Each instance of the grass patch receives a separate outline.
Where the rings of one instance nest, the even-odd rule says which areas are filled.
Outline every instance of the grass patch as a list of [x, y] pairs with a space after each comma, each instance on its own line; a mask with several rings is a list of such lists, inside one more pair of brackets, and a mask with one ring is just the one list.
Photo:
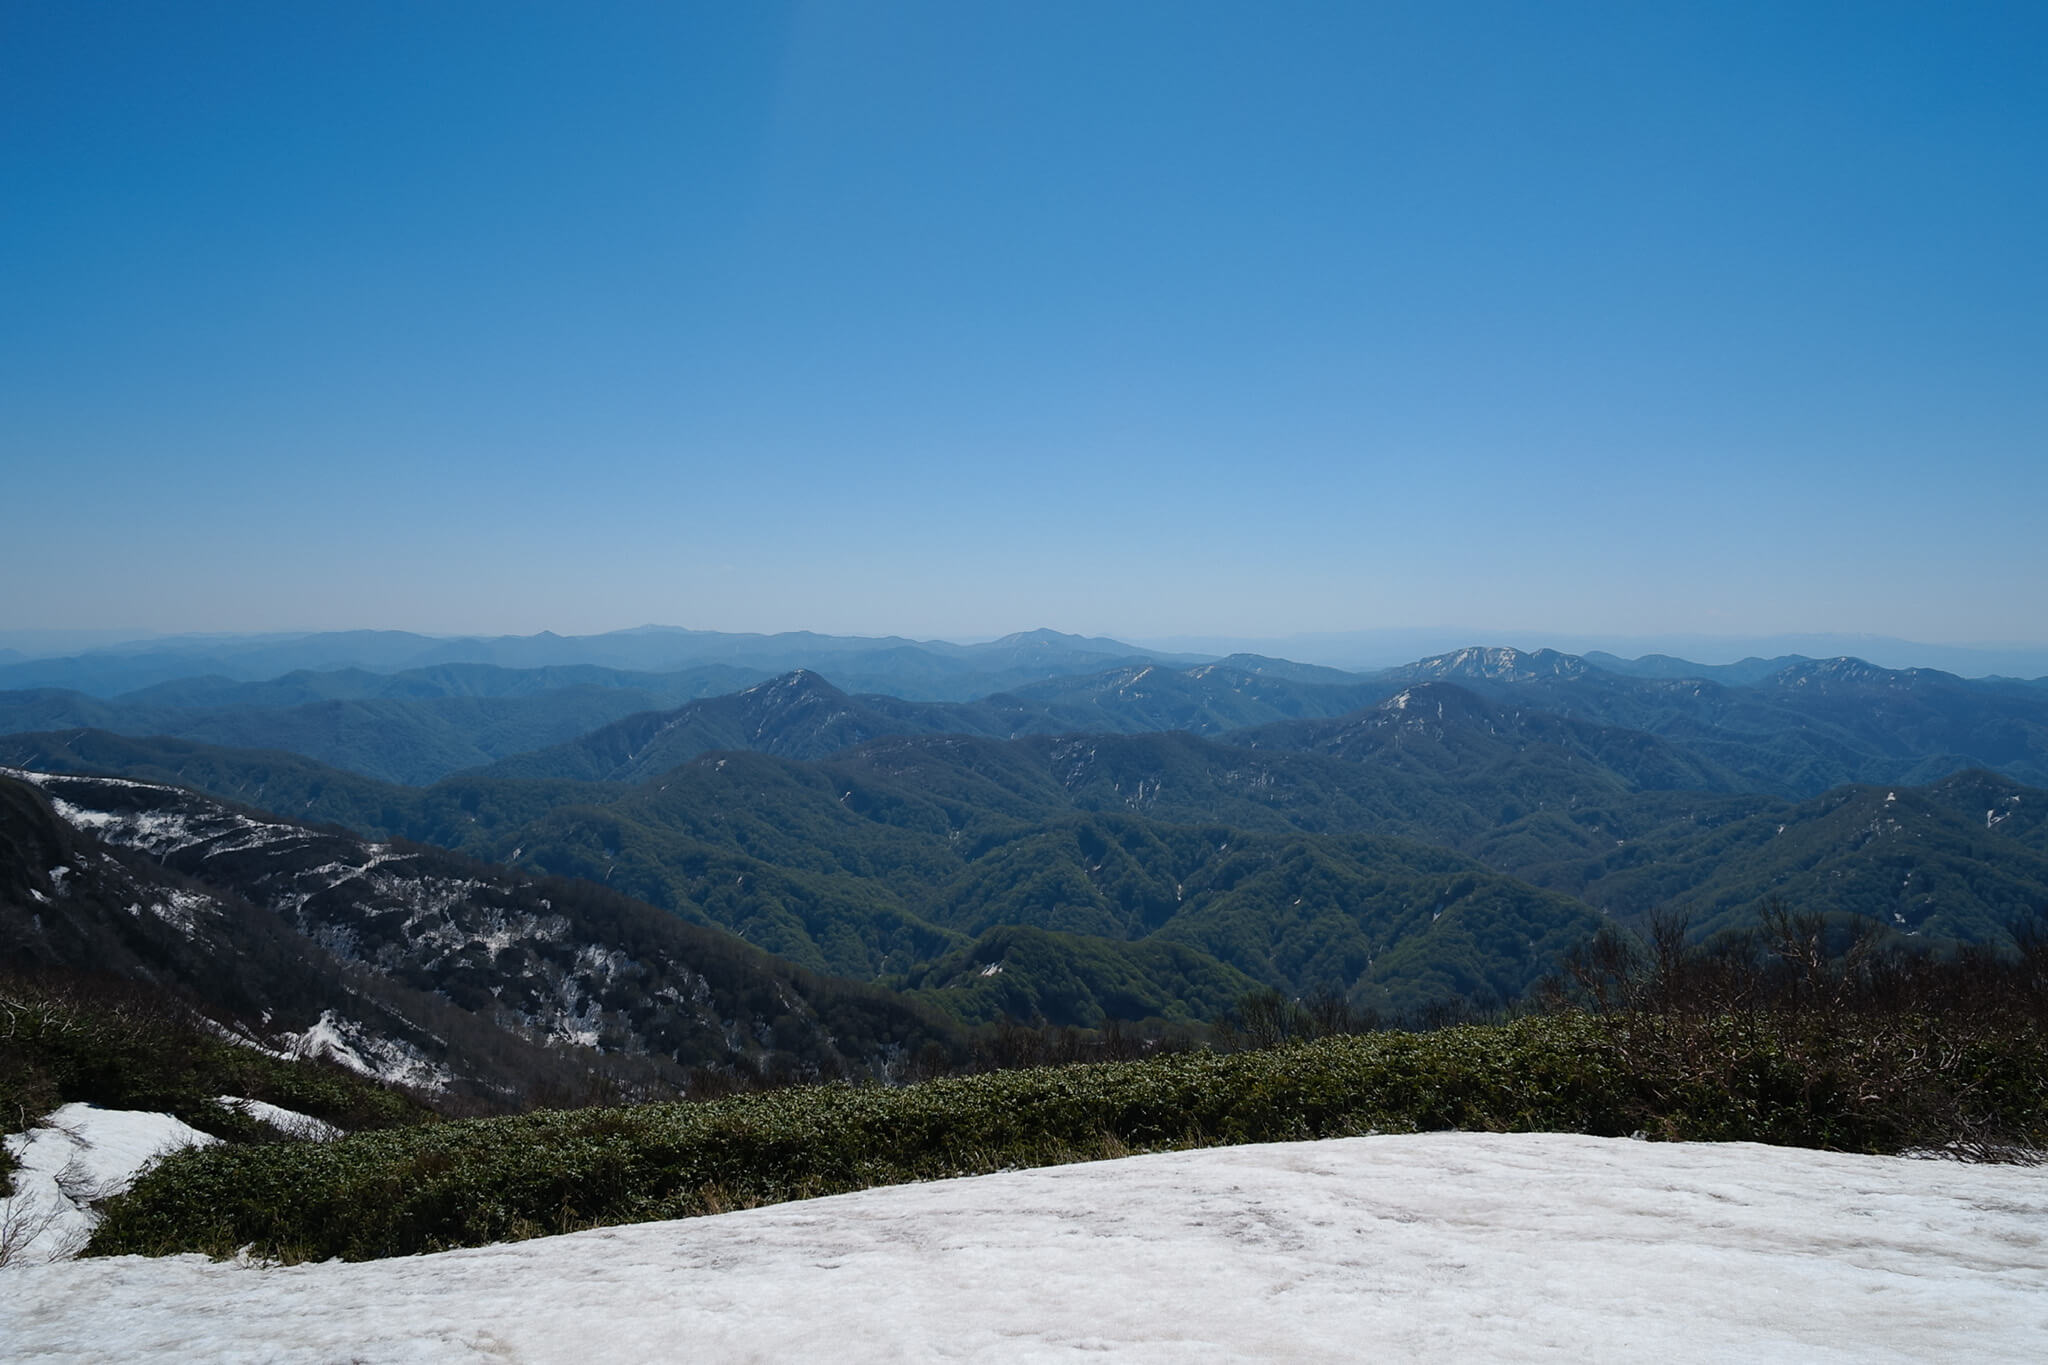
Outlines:
[[232, 1252], [247, 1245], [266, 1257], [370, 1259], [637, 1221], [693, 1215], [917, 1180], [1193, 1146], [1455, 1128], [1760, 1141], [1872, 1151], [1969, 1141], [2039, 1144], [2048, 1138], [2048, 1047], [2039, 1033], [1967, 1032], [1929, 1017], [1815, 1021], [1799, 1015], [1617, 1017], [1571, 1011], [1504, 1024], [1330, 1038], [1229, 1056], [1200, 1050], [1139, 1061], [1035, 1069], [936, 1080], [900, 1089], [834, 1086], [616, 1109], [542, 1112], [359, 1134], [330, 1144], [197, 1150], [170, 1159], [109, 1208], [90, 1253]]

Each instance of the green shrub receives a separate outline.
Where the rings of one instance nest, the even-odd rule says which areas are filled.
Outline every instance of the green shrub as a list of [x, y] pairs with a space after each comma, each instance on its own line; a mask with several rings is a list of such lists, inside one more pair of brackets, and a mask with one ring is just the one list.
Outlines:
[[1935, 1020], [1891, 1020], [1880, 1033], [1840, 1029], [1828, 1037], [1776, 1026], [1767, 1018], [1685, 1021], [1564, 1013], [1498, 1025], [1344, 1037], [1231, 1055], [1196, 1050], [1143, 1061], [1047, 1068], [936, 1080], [902, 1089], [832, 1086], [598, 1111], [556, 1111], [365, 1133], [328, 1144], [195, 1150], [171, 1159], [109, 1208], [92, 1253], [254, 1250], [272, 1257], [361, 1259], [426, 1251], [616, 1223], [685, 1216], [900, 1182], [1190, 1146], [1455, 1128], [1649, 1134], [1668, 1139], [1758, 1140], [1874, 1151], [1968, 1139], [2040, 1144], [2048, 1135], [2048, 1054], [2039, 1036], [1963, 1039]]

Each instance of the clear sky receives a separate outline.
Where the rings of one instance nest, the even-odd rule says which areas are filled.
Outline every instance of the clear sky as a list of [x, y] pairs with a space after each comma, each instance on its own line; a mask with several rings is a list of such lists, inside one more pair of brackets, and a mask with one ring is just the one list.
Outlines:
[[2048, 5], [1909, 3], [1014, 3], [88, 3], [0, 5], [0, 626], [237, 630], [349, 627], [579, 633], [639, 624], [965, 636], [1036, 626], [1144, 637], [1467, 624], [1533, 632], [1869, 632], [1948, 642], [2048, 638]]

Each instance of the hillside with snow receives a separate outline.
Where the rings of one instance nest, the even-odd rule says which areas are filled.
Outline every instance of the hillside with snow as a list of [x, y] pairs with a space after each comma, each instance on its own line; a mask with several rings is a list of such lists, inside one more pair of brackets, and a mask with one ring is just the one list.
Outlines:
[[814, 1078], [877, 1074], [945, 1025], [868, 985], [811, 978], [736, 939], [586, 882], [557, 884], [420, 846], [365, 841], [339, 829], [265, 814], [162, 783], [0, 769], [0, 971], [103, 973], [175, 988], [243, 1025], [244, 1040], [296, 1056], [325, 1056], [382, 1081], [500, 1102], [552, 1077], [579, 1080], [597, 1067], [677, 1083], [691, 1065], [717, 1065]]
[[675, 1222], [645, 1224], [397, 1260], [293, 1266], [127, 1257], [11, 1269], [0, 1280], [0, 1338], [15, 1358], [55, 1361], [202, 1359], [218, 1361], [951, 1360], [1542, 1360], [2035, 1361], [2048, 1334], [2048, 1169], [1847, 1155], [1745, 1144], [1664, 1144], [1563, 1135], [1440, 1133], [1211, 1149], [896, 1187]]

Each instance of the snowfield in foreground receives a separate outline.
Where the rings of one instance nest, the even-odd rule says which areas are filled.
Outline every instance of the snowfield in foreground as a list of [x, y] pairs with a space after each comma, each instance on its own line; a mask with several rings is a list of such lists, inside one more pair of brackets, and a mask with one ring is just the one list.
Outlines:
[[889, 1360], [1553, 1360], [2040, 1361], [2048, 1331], [2048, 1170], [1850, 1156], [1750, 1145], [1657, 1144], [1562, 1135], [1432, 1134], [1212, 1149], [883, 1189], [702, 1219], [626, 1227], [402, 1260], [282, 1268], [184, 1258], [87, 1260], [0, 1273], [0, 1338], [10, 1359], [282, 1361]]
[[19, 1164], [12, 1177], [13, 1194], [0, 1199], [0, 1265], [40, 1264], [73, 1256], [84, 1247], [97, 1220], [93, 1204], [127, 1189], [140, 1172], [160, 1156], [191, 1146], [211, 1145], [216, 1139], [167, 1114], [102, 1109], [75, 1102], [61, 1107], [27, 1132], [6, 1135], [4, 1143]]

